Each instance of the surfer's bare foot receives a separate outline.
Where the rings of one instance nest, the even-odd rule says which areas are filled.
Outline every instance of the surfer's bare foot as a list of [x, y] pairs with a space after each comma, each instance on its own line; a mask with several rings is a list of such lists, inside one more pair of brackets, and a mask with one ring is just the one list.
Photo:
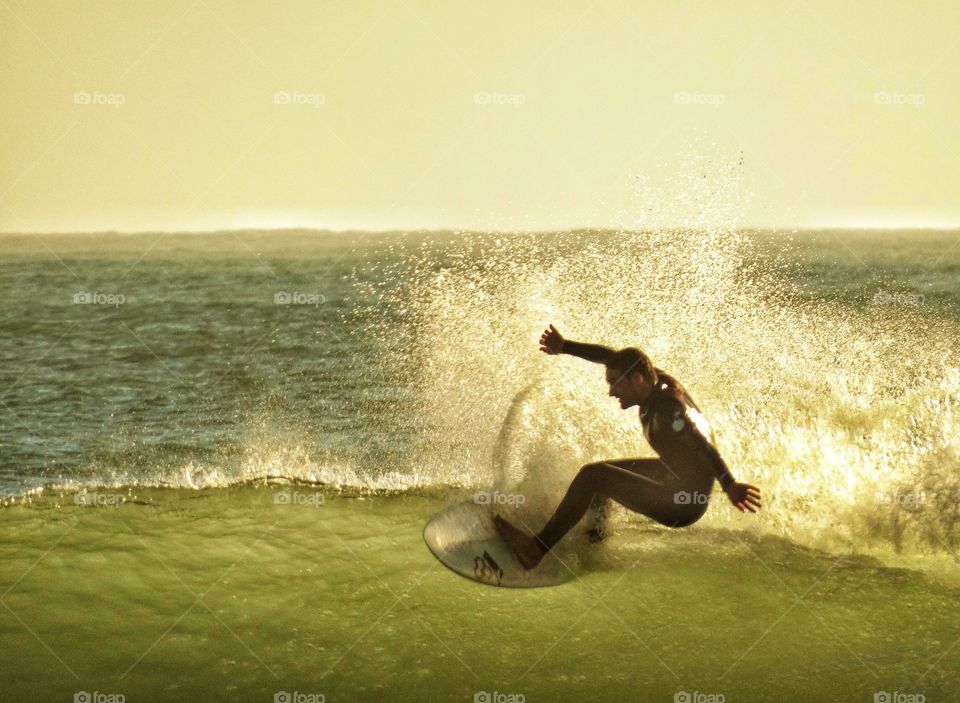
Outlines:
[[532, 569], [540, 562], [545, 553], [533, 537], [526, 534], [499, 515], [494, 515], [494, 522], [500, 534], [513, 551], [525, 569]]

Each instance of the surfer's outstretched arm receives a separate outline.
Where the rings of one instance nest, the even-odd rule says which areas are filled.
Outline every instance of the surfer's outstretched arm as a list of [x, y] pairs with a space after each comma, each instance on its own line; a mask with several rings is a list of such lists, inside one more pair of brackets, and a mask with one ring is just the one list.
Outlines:
[[596, 363], [606, 364], [610, 357], [614, 354], [615, 350], [606, 346], [569, 340], [564, 340], [560, 353], [571, 355]]
[[596, 363], [606, 363], [615, 352], [612, 348], [601, 345], [565, 340], [555, 327], [551, 324], [543, 333], [540, 339], [541, 350], [548, 354], [569, 354]]

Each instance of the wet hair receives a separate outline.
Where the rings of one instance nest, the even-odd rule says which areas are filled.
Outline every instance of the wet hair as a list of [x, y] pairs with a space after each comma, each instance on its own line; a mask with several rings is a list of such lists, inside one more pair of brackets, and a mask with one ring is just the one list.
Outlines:
[[643, 351], [634, 347], [628, 347], [616, 351], [609, 357], [605, 364], [606, 368], [610, 369], [622, 375], [626, 375], [633, 372], [640, 372], [652, 385], [656, 385], [658, 377], [652, 361]]

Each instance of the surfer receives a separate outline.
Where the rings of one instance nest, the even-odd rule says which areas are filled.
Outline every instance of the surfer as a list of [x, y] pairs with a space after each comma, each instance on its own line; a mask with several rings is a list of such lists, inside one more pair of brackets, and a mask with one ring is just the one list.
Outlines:
[[[498, 529], [526, 569], [531, 569], [578, 522], [592, 505], [599, 510], [611, 499], [668, 527], [683, 527], [696, 522], [706, 511], [714, 480], [718, 480], [731, 503], [741, 511], [756, 512], [761, 506], [760, 490], [753, 485], [736, 482], [718, 451], [706, 435], [712, 436], [699, 409], [678, 381], [654, 366], [646, 354], [633, 346], [618, 350], [603, 346], [565, 340], [551, 323], [540, 338], [540, 350], [549, 355], [567, 354], [605, 365], [610, 396], [617, 398], [623, 410], [637, 405], [644, 436], [660, 457], [620, 459], [592, 463], [582, 466], [553, 515], [539, 533], [530, 536], [497, 514], [494, 519]], [[598, 528], [594, 528], [592, 537], [603, 537]]]

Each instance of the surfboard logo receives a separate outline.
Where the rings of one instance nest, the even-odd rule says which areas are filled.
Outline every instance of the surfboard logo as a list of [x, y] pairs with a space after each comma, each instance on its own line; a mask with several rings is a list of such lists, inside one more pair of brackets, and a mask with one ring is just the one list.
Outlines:
[[499, 586], [504, 573], [503, 570], [486, 550], [484, 550], [482, 557], [476, 555], [474, 565], [474, 575], [479, 579], [485, 581], [493, 581], [495, 576], [497, 586]]

